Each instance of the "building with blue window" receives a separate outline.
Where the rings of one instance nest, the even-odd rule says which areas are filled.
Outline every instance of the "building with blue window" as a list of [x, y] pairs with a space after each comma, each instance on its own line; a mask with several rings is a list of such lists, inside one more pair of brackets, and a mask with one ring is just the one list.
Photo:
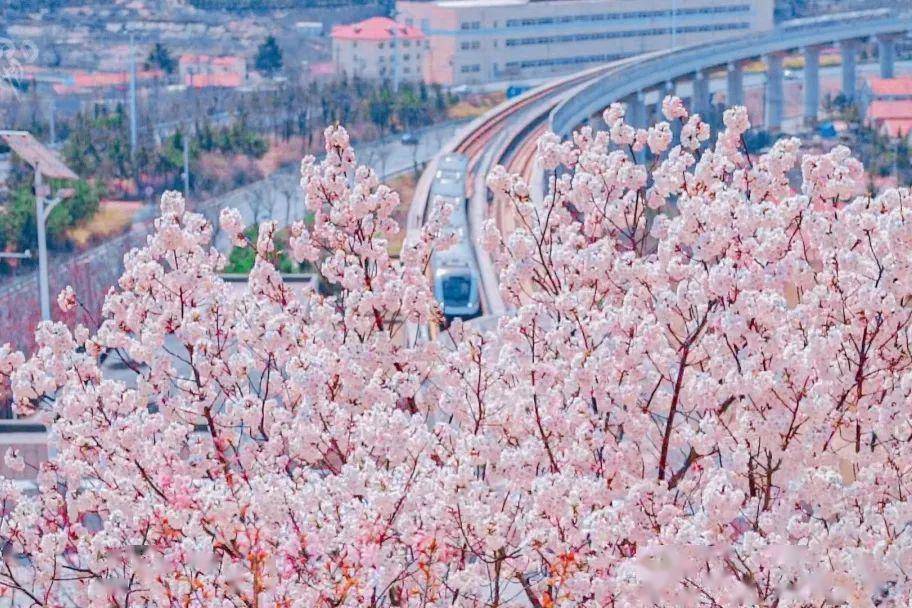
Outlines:
[[449, 85], [475, 85], [494, 82], [529, 80], [563, 75], [602, 63], [646, 52], [706, 42], [773, 28], [774, 0], [433, 0], [397, 2], [397, 20], [421, 29], [427, 38], [423, 77], [426, 81]]

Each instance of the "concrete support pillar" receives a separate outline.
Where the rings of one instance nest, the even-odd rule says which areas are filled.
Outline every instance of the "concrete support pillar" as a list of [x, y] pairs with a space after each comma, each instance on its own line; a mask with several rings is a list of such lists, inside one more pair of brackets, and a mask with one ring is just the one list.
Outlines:
[[804, 110], [803, 114], [804, 124], [808, 126], [812, 126], [816, 124], [820, 100], [819, 58], [820, 52], [819, 47], [811, 46], [803, 49], [805, 63], [804, 68]]
[[877, 37], [880, 74], [880, 78], [894, 78], [895, 74], [895, 36], [884, 35]]
[[726, 103], [728, 107], [744, 105], [743, 73], [743, 69], [740, 62], [733, 62], [727, 65], [727, 80]]
[[781, 53], [772, 53], [764, 57], [767, 69], [767, 78], [765, 98], [765, 116], [766, 128], [770, 131], [777, 131], [781, 129], [783, 112], [783, 70]]
[[857, 40], [846, 40], [840, 42], [841, 57], [842, 63], [842, 91], [845, 97], [850, 100], [854, 100], [856, 95], [856, 66], [857, 44]]
[[[627, 123], [632, 126], [638, 128], [646, 128], [647, 116], [645, 101], [645, 94], [642, 90], [637, 92], [626, 99], [627, 107]], [[634, 158], [635, 162], [640, 163], [644, 163], [646, 158], [646, 153], [645, 149], [635, 153]]]
[[704, 120], [708, 120], [708, 116], [710, 108], [709, 75], [706, 70], [697, 70], [694, 74], [692, 84], [693, 90], [691, 104], [691, 113], [699, 113]]
[[627, 100], [627, 114], [626, 116], [628, 124], [637, 128], [644, 128], [646, 120], [645, 95], [642, 90], [630, 96]]
[[588, 119], [587, 124], [594, 132], [605, 129], [605, 124], [602, 118], [601, 112], [597, 112], [597, 113], [590, 115]]

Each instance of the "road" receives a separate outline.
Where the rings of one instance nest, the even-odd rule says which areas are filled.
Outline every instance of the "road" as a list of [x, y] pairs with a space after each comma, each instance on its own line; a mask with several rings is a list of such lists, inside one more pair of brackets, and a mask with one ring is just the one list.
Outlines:
[[[237, 207], [248, 226], [268, 219], [275, 219], [280, 226], [285, 226], [298, 219], [303, 219], [304, 207], [300, 186], [300, 180], [297, 168], [290, 168], [277, 172], [269, 177], [206, 202], [200, 207], [211, 221], [217, 221], [218, 210], [225, 207]], [[421, 165], [433, 157], [464, 123], [460, 120], [428, 127], [415, 132], [419, 139], [416, 146], [402, 144], [398, 135], [379, 141], [355, 144], [355, 151], [359, 162], [373, 168], [383, 179], [408, 170], [417, 164]], [[223, 251], [230, 249], [230, 242], [225, 234], [217, 230], [214, 239], [217, 248]]]

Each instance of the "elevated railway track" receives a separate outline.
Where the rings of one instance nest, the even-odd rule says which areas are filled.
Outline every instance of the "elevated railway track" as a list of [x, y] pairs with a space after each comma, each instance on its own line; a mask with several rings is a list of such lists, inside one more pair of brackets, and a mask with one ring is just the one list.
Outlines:
[[[767, 127], [777, 129], [781, 115], [782, 55], [799, 50], [805, 53], [806, 62], [815, 61], [820, 47], [837, 44], [843, 52], [843, 88], [854, 92], [856, 41], [876, 39], [881, 49], [881, 75], [890, 75], [893, 70], [892, 40], [912, 30], [912, 15], [875, 9], [784, 23], [771, 31], [717, 42], [644, 54], [596, 67], [547, 83], [499, 105], [464, 128], [441, 151], [437, 158], [453, 153], [465, 155], [468, 161], [465, 189], [469, 244], [478, 272], [477, 280], [483, 316], [499, 315], [505, 312], [492, 263], [484, 250], [477, 245], [482, 223], [490, 216], [503, 223], [507, 215], [491, 209], [484, 176], [497, 164], [503, 164], [511, 171], [521, 174], [540, 196], [542, 177], [533, 161], [537, 139], [548, 129], [564, 137], [614, 101], [629, 101], [634, 122], [644, 123], [646, 112], [642, 106], [646, 91], [673, 92], [676, 81], [689, 80], [692, 84], [692, 111], [701, 111], [698, 89], [704, 86], [710, 70], [728, 69], [728, 99], [737, 102], [743, 96], [742, 63], [761, 57], [767, 64]], [[422, 225], [433, 205], [432, 194], [436, 165], [433, 160], [426, 169], [416, 189], [408, 217], [408, 230], [415, 230]], [[806, 108], [816, 119], [817, 97], [817, 70], [807, 69], [805, 78]]]

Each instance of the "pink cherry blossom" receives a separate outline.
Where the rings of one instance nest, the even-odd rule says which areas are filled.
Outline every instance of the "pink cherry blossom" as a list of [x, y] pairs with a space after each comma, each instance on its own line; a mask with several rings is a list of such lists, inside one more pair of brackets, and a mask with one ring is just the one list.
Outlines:
[[245, 227], [241, 214], [237, 209], [227, 208], [221, 209], [219, 220], [221, 228], [224, 229], [231, 239], [233, 244], [238, 246], [242, 246], [246, 245], [246, 240], [243, 234]]
[[25, 461], [17, 448], [8, 448], [4, 455], [4, 462], [9, 469], [16, 472], [21, 472], [25, 470]]
[[[289, 227], [291, 255], [314, 264], [326, 284], [322, 293], [291, 290], [275, 267], [274, 223], [261, 222], [254, 267], [241, 294], [219, 278], [226, 257], [211, 247], [212, 229], [173, 192], [165, 195], [154, 235], [127, 256], [124, 274], [105, 300], [99, 330], [42, 322], [30, 358], [0, 346], [0, 378], [11, 387], [17, 412], [48, 425], [51, 457], [32, 463], [23, 450], [5, 452], [5, 463], [12, 471], [35, 471], [35, 489], [0, 479], [7, 561], [0, 571], [0, 603], [13, 606], [276, 607], [562, 606], [908, 606], [912, 601], [910, 400], [912, 396], [912, 223], [908, 188], [866, 194], [863, 169], [844, 147], [809, 155], [795, 138], [780, 138], [765, 155], [748, 156], [740, 139], [749, 125], [743, 107], [726, 110], [721, 133], [667, 97], [664, 117], [683, 121], [678, 139], [666, 122], [638, 131], [626, 123], [621, 105], [606, 110], [607, 132], [582, 129], [566, 142], [550, 133], [538, 140], [538, 163], [552, 170], [541, 200], [523, 177], [495, 167], [486, 181], [500, 210], [511, 213], [514, 230], [504, 235], [493, 215], [478, 228], [497, 268], [501, 293], [510, 310], [488, 332], [457, 320], [434, 341], [441, 317], [427, 273], [432, 254], [454, 242], [446, 227], [452, 205], [436, 206], [394, 259], [387, 246], [401, 201], [369, 168], [360, 167], [344, 128], [327, 128], [325, 160], [304, 159], [301, 184], [312, 221]], [[245, 237], [239, 213], [228, 210], [219, 219], [234, 241]], [[645, 165], [633, 146], [649, 146], [652, 156]]]
[[58, 294], [57, 301], [59, 307], [64, 313], [74, 309], [77, 304], [77, 298], [74, 289], [68, 285]]
[[686, 119], [688, 116], [688, 112], [682, 100], [676, 96], [668, 95], [663, 98], [661, 106], [662, 113], [665, 118], [670, 121], [681, 119]]

